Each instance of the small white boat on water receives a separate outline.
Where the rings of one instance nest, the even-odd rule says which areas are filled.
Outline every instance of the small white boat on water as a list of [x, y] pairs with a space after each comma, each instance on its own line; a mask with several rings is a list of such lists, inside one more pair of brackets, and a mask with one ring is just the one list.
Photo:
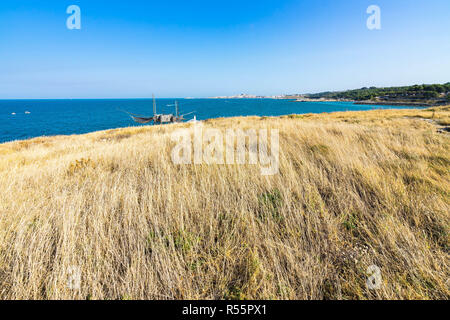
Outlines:
[[30, 114], [32, 112], [26, 111], [25, 110], [25, 114]]
[[189, 123], [197, 123], [198, 122], [196, 118], [196, 115], [194, 115], [194, 118], [186, 122]]
[[14, 112], [12, 113], [10, 114], [12, 115], [16, 115], [16, 113]]

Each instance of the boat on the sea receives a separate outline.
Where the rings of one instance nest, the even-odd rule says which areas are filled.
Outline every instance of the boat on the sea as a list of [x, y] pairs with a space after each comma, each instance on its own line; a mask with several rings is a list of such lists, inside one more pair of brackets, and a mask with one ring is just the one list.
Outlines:
[[186, 114], [180, 115], [179, 114], [178, 102], [176, 100], [174, 105], [167, 105], [170, 106], [175, 106], [175, 114], [156, 114], [156, 102], [154, 94], [153, 96], [153, 115], [152, 117], [137, 115], [126, 111], [135, 122], [142, 124], [146, 124], [152, 122], [155, 124], [174, 123], [181, 122], [185, 120], [184, 116], [194, 113], [195, 112], [191, 112]]
[[200, 122], [196, 119], [196, 115], [194, 115], [194, 118], [186, 122], [189, 123], [195, 123]]

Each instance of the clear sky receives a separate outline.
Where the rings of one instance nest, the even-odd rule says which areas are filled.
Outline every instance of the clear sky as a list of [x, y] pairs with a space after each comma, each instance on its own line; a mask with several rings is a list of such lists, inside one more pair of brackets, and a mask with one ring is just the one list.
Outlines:
[[[450, 81], [450, 0], [438, 0], [238, 0], [110, 1], [96, 0], [14, 0], [0, 2], [0, 99], [21, 98], [131, 98], [150, 97], [153, 92], [159, 97], [204, 97], [245, 93], [265, 95], [314, 92], [376, 86], [407, 85], [419, 83], [444, 83]], [[70, 30], [66, 28], [67, 7], [74, 4], [81, 8], [81, 30]], [[367, 7], [374, 4], [381, 8], [381, 30], [370, 30], [366, 27]]]

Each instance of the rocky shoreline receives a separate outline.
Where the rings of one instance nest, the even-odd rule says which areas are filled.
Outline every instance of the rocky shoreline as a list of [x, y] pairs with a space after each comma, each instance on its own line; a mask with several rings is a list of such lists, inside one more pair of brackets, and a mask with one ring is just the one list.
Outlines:
[[354, 101], [354, 104], [359, 105], [382, 105], [401, 106], [411, 106], [420, 107], [424, 106], [428, 107], [433, 106], [438, 106], [439, 104], [422, 103], [418, 102], [419, 103], [413, 102], [388, 102], [390, 101], [385, 102], [375, 101], [377, 102], [371, 101]]
[[351, 102], [357, 105], [379, 105], [400, 106], [404, 106], [423, 107], [442, 106], [448, 104], [443, 102], [441, 103], [418, 102], [396, 101], [366, 101], [368, 100], [360, 101], [340, 99], [313, 99], [303, 98], [301, 99], [296, 99], [295, 102]]

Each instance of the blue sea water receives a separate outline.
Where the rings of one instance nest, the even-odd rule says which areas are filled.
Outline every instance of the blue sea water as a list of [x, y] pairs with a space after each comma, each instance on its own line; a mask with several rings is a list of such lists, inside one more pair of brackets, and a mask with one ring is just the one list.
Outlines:
[[[152, 116], [153, 111], [151, 99], [110, 99], [108, 100], [0, 100], [0, 143], [9, 141], [26, 139], [41, 136], [79, 134], [108, 129], [132, 126], [139, 126], [121, 109], [135, 114]], [[407, 108], [396, 106], [357, 105], [345, 102], [296, 102], [292, 100], [262, 99], [176, 99], [179, 104], [181, 114], [195, 111], [198, 120], [222, 117], [245, 116], [253, 115], [262, 116], [275, 116], [291, 114], [318, 113], [324, 112], [366, 110], [377, 108]], [[173, 104], [175, 99], [157, 99], [157, 113], [174, 113], [174, 107], [169, 105]], [[193, 114], [186, 117], [192, 118]]]

